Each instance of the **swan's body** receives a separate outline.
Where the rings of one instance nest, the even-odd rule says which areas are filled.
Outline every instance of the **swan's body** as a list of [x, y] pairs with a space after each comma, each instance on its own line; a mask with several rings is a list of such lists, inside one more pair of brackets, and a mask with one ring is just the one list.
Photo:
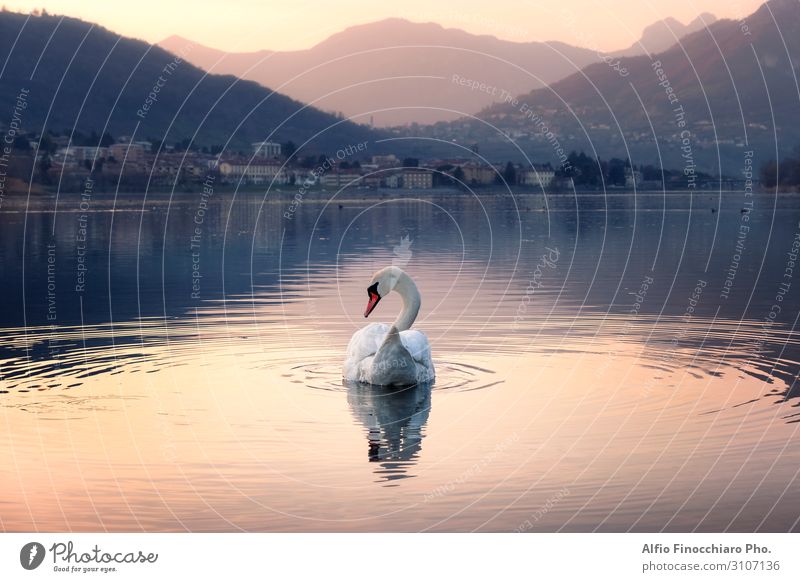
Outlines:
[[374, 275], [368, 291], [370, 298], [365, 317], [374, 309], [380, 299], [390, 292], [395, 290], [403, 299], [403, 309], [395, 322], [391, 325], [378, 323], [368, 325], [354, 334], [349, 342], [343, 373], [345, 380], [387, 386], [404, 386], [434, 382], [435, 374], [429, 343], [424, 333], [410, 328], [417, 316], [421, 303], [420, 295], [412, 279], [398, 267], [393, 266], [382, 269]]

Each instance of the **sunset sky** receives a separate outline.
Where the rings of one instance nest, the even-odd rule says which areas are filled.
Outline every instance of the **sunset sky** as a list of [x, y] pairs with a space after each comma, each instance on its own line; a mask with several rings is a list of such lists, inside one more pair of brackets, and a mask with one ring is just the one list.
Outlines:
[[279, 2], [272, 0], [202, 0], [184, 1], [138, 0], [134, 2], [110, 2], [106, 0], [12, 0], [3, 4], [9, 9], [27, 12], [36, 8], [55, 14], [63, 14], [98, 23], [121, 34], [155, 42], [176, 34], [206, 45], [230, 51], [249, 51], [262, 49], [287, 50], [308, 48], [332, 34], [349, 26], [395, 16], [421, 22], [435, 21], [447, 26], [515, 41], [535, 41], [558, 40], [571, 44], [606, 50], [623, 49], [639, 38], [643, 28], [655, 21], [671, 16], [685, 23], [704, 12], [730, 18], [742, 17], [754, 11], [763, 0], [558, 0], [464, 0], [436, 3], [429, 0], [406, 0], [402, 2], [296, 0]]

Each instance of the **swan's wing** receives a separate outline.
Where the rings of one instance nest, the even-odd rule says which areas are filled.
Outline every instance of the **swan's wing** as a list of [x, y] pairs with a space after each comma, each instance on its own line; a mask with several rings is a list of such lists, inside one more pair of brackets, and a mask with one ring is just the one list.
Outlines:
[[375, 354], [384, 340], [389, 330], [389, 325], [382, 323], [372, 323], [354, 333], [348, 345], [347, 350], [346, 358], [348, 362], [359, 362], [363, 360], [367, 357]]
[[434, 380], [435, 376], [435, 371], [431, 356], [431, 349], [426, 335], [422, 332], [418, 330], [407, 330], [400, 333], [401, 342], [412, 356], [417, 366], [417, 378], [419, 382], [429, 382]]
[[400, 333], [400, 338], [402, 343], [416, 361], [421, 362], [430, 361], [431, 357], [431, 349], [426, 335], [422, 332], [418, 330], [407, 330]]

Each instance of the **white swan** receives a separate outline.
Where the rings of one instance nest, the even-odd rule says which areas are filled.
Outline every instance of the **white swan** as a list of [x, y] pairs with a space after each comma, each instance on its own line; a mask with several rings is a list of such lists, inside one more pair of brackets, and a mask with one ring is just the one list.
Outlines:
[[400, 267], [392, 266], [380, 270], [374, 274], [368, 288], [369, 301], [364, 316], [368, 317], [380, 300], [393, 290], [403, 298], [403, 309], [394, 324], [373, 323], [356, 332], [349, 342], [343, 373], [345, 380], [387, 386], [404, 386], [434, 382], [435, 374], [429, 343], [424, 333], [410, 329], [420, 309], [421, 297], [413, 280]]

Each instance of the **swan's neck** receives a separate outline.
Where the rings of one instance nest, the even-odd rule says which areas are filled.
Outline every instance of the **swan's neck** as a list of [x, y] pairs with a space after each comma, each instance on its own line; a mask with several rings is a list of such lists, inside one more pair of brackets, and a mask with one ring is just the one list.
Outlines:
[[400, 331], [410, 329], [418, 314], [421, 304], [421, 298], [418, 290], [415, 284], [411, 278], [404, 274], [399, 279], [393, 290], [401, 296], [403, 301], [403, 308], [393, 325]]

